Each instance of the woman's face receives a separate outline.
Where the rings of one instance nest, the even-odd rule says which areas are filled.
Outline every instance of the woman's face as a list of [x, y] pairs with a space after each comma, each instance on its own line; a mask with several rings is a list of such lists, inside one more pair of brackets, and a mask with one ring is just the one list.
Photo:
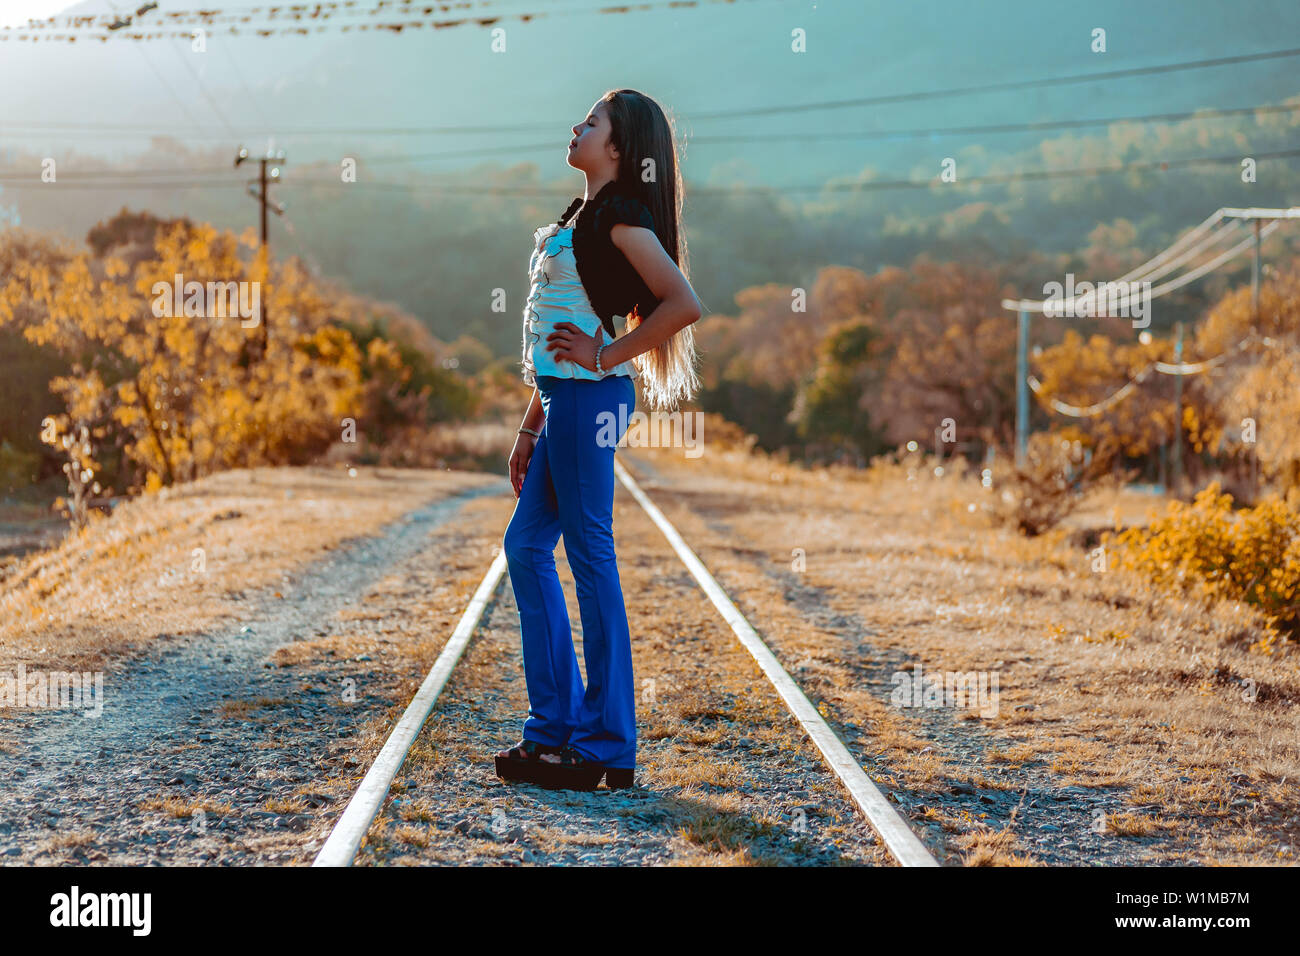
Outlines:
[[616, 156], [610, 155], [613, 151], [609, 145], [611, 129], [605, 101], [597, 101], [583, 122], [571, 128], [574, 136], [569, 145], [567, 157], [568, 165], [586, 172], [595, 172], [600, 170], [603, 163], [616, 164]]

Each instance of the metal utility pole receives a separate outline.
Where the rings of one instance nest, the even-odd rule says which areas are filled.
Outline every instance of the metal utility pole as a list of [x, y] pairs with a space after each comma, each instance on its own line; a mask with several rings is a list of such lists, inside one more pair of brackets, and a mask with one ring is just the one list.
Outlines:
[[[1183, 376], [1181, 372], [1175, 376], [1174, 428], [1173, 435], [1173, 456], [1170, 480], [1170, 488], [1176, 495], [1181, 487], [1182, 471], [1182, 406]], [[1174, 354], [1174, 364], [1182, 365], [1184, 323], [1180, 320], [1176, 325], [1176, 336]]]
[[1026, 461], [1029, 411], [1028, 380], [1028, 358], [1029, 314], [1027, 309], [1021, 308], [1018, 315], [1017, 366], [1016, 433], [1016, 467], [1023, 467]]
[[[1260, 323], [1259, 295], [1261, 276], [1261, 220], [1257, 215], [1254, 219], [1254, 249], [1252, 273], [1252, 328], [1258, 333]], [[1259, 474], [1258, 433], [1259, 413], [1257, 408], [1254, 412], [1255, 426], [1255, 446], [1252, 458], [1252, 496], [1257, 500], [1259, 495]]]
[[[286, 161], [282, 150], [272, 155], [268, 149], [268, 155], [258, 158], [260, 168], [258, 179], [249, 183], [248, 192], [260, 203], [260, 236], [262, 249], [267, 257], [268, 271], [270, 262], [268, 218], [268, 208], [282, 216], [285, 208], [283, 204], [271, 201], [268, 190], [269, 185], [279, 181], [280, 167]], [[266, 303], [259, 299], [261, 311], [260, 321], [262, 354], [265, 355], [268, 339], [268, 309]], [[235, 168], [249, 158], [248, 150], [241, 146], [234, 161]]]
[[[1261, 319], [1259, 300], [1262, 268], [1261, 261], [1262, 220], [1267, 219], [1272, 221], [1268, 227], [1270, 231], [1277, 225], [1276, 220], [1300, 218], [1300, 207], [1280, 208], [1233, 208], [1224, 210], [1225, 215], [1235, 218], [1254, 220], [1254, 240], [1252, 276], [1252, 304], [1253, 328], [1258, 333]], [[1257, 499], [1259, 491], [1259, 459], [1257, 448], [1259, 433], [1259, 413], [1257, 409], [1254, 414], [1256, 441], [1256, 448], [1252, 457], [1252, 484], [1253, 494]]]
[[1252, 296], [1253, 316], [1256, 329], [1258, 329], [1259, 317], [1259, 296], [1261, 265], [1261, 218], [1254, 218], [1254, 251], [1252, 275]]
[[[1252, 290], [1255, 327], [1260, 323], [1259, 293], [1262, 269], [1261, 262], [1261, 241], [1279, 225], [1278, 221], [1300, 219], [1300, 206], [1285, 208], [1220, 208], [1200, 226], [1142, 266], [1123, 277], [1118, 282], [1149, 281], [1184, 261], [1199, 247], [1189, 245], [1224, 218], [1251, 219], [1255, 224], [1254, 255]], [[1050, 300], [1002, 299], [1001, 304], [1004, 309], [1019, 313], [1017, 360], [1016, 443], [1016, 465], [1023, 465], [1026, 458], [1029, 423], [1028, 376], [1029, 312], [1047, 312]], [[1053, 407], [1059, 413], [1078, 418], [1099, 413], [1106, 403], [1097, 403], [1089, 409], [1074, 409], [1053, 400]], [[1208, 266], [1203, 266], [1184, 279], [1164, 284], [1152, 292], [1154, 297], [1162, 295], [1203, 272]], [[1246, 243], [1242, 242], [1212, 263], [1217, 268], [1246, 251]], [[1177, 463], [1181, 468], [1181, 450], [1179, 442]], [[1261, 220], [1271, 220], [1267, 226], [1261, 226]], [[1063, 304], [1072, 305], [1074, 296]], [[1156, 268], [1165, 262], [1163, 269]]]

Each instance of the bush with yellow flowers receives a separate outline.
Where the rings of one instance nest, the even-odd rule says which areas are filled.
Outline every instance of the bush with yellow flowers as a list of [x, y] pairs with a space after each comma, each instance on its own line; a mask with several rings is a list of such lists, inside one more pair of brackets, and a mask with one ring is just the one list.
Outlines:
[[[71, 246], [0, 235], [0, 330], [17, 331], [27, 343], [65, 357], [71, 374], [52, 376], [47, 386], [66, 410], [47, 416], [57, 434], [93, 434], [101, 461], [65, 464], [74, 505], [81, 507], [83, 475], [90, 494], [117, 477], [129, 493], [154, 490], [228, 468], [309, 464], [339, 442], [386, 444], [394, 434], [467, 415], [475, 398], [459, 376], [436, 366], [436, 342], [420, 338], [415, 320], [314, 277], [297, 259], [274, 261], [251, 229], [239, 237], [205, 223], [132, 217], [124, 213], [90, 235], [95, 254]], [[257, 310], [242, 316], [229, 310], [223, 292], [238, 292], [239, 307], [256, 294]], [[89, 447], [81, 438], [67, 448]]]
[[1140, 571], [1156, 585], [1180, 588], [1187, 594], [1209, 602], [1227, 598], [1256, 606], [1282, 630], [1294, 637], [1300, 633], [1300, 511], [1277, 495], [1268, 496], [1256, 506], [1233, 511], [1231, 495], [1222, 492], [1216, 481], [1197, 494], [1192, 502], [1170, 501], [1166, 514], [1156, 518], [1145, 528], [1128, 528], [1116, 535], [1104, 534], [1101, 541], [1109, 557], [1108, 566]]

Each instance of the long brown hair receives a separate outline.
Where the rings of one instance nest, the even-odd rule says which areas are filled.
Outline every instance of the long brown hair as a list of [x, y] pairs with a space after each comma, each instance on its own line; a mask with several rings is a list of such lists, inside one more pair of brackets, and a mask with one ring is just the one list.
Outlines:
[[[654, 231], [663, 247], [689, 281], [689, 265], [686, 239], [680, 227], [683, 190], [672, 126], [661, 107], [651, 98], [631, 88], [606, 91], [601, 100], [606, 103], [611, 126], [610, 140], [620, 153], [617, 180], [622, 191], [644, 202], [654, 218]], [[688, 324], [660, 345], [632, 359], [642, 379], [643, 393], [651, 408], [675, 408], [679, 401], [691, 401], [700, 387], [696, 366], [698, 359], [692, 326]], [[627, 319], [627, 332], [635, 328], [644, 317], [634, 311]]]

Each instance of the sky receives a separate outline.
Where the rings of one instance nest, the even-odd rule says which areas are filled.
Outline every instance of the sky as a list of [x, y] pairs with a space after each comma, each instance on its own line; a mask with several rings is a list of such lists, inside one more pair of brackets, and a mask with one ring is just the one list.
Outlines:
[[[473, 9], [502, 14], [501, 27], [485, 22], [407, 32], [328, 32], [265, 38], [213, 28], [202, 51], [186, 37], [145, 41], [0, 43], [0, 228], [8, 208], [26, 225], [75, 237], [127, 205], [224, 224], [248, 220], [245, 172], [232, 166], [240, 145], [257, 156], [272, 142], [287, 155], [284, 189], [338, 175], [343, 160], [358, 162], [371, 196], [401, 196], [412, 171], [505, 189], [543, 187], [581, 194], [582, 175], [565, 164], [572, 127], [607, 88], [633, 87], [650, 95], [672, 115], [687, 190], [763, 187], [773, 203], [797, 203], [817, 213], [843, 205], [837, 185], [873, 180], [925, 182], [952, 156], [963, 175], [1085, 166], [1139, 134], [1146, 149], [1161, 149], [1162, 129], [1108, 133], [1104, 126], [1045, 131], [1002, 126], [1278, 104], [1300, 94], [1300, 59], [1265, 56], [1300, 45], [1300, 2], [1287, 0], [741, 0], [685, 6], [646, 0], [627, 13], [601, 15], [609, 0], [485, 0]], [[50, 0], [0, 0], [5, 19], [135, 9], [141, 0], [95, 0], [67, 5]], [[1198, 139], [1172, 159], [1240, 153], [1233, 123], [1208, 118], [1196, 123]], [[44, 163], [70, 178], [109, 161], [120, 166], [120, 177], [54, 193], [32, 179]], [[1210, 68], [1058, 84], [1055, 80], [1241, 55], [1248, 59]], [[359, 271], [379, 269], [371, 259], [390, 254], [345, 236], [336, 240], [335, 261], [361, 260]], [[160, 11], [247, 8], [268, 0], [160, 0]], [[1291, 136], [1280, 145], [1300, 147], [1299, 112], [1273, 115]], [[1161, 215], [1161, 190], [1147, 204], [1123, 212], [1134, 220]], [[871, 193], [906, 211], [909, 191]], [[1029, 88], [970, 90], [1006, 81], [1027, 81]], [[1107, 50], [1090, 48], [1096, 28], [1107, 30]], [[1093, 220], [1049, 229], [1088, 231]], [[178, 169], [178, 175], [153, 185], [160, 169]], [[974, 195], [965, 190], [951, 196], [954, 209]], [[804, 48], [792, 50], [792, 32], [806, 35]], [[509, 42], [493, 47], [498, 29]]]
[[[68, 0], [0, 0], [0, 26], [20, 26], [29, 19], [42, 19], [56, 14], [74, 4]], [[125, 6], [125, 1], [120, 5]]]
[[[37, 157], [59, 157], [70, 170], [86, 157], [154, 169], [161, 152], [193, 167], [226, 164], [239, 146], [285, 149], [292, 164], [338, 163], [343, 156], [376, 163], [375, 173], [396, 174], [405, 158], [421, 172], [476, 174], [485, 166], [522, 181], [533, 167], [543, 182], [575, 178], [565, 159], [570, 130], [605, 89], [627, 86], [649, 93], [676, 118], [684, 174], [692, 184], [814, 188], [829, 181], [929, 177], [945, 157], [954, 156], [977, 171], [991, 160], [1036, 148], [1044, 133], [924, 135], [926, 131], [967, 125], [1110, 117], [1277, 103], [1300, 92], [1296, 59], [1267, 59], [1162, 76], [839, 107], [849, 100], [1099, 72], [1291, 48], [1300, 34], [1300, 4], [1293, 0], [1090, 0], [1085, 4], [1035, 0], [741, 0], [675, 8], [665, 0], [647, 0], [647, 9], [616, 16], [573, 11], [608, 5], [607, 0], [493, 0], [484, 11], [560, 11], [528, 22], [507, 17], [508, 50], [493, 50], [489, 25], [390, 34], [334, 32], [267, 39], [212, 30], [205, 51], [194, 52], [188, 40], [0, 44], [0, 167]], [[0, 0], [5, 19], [133, 9], [139, 0]], [[162, 0], [159, 10], [248, 8], [260, 0]], [[1222, 140], [1223, 123], [1206, 123], [1206, 153], [1237, 147]], [[1106, 27], [1109, 47], [1102, 55], [1089, 49], [1092, 29]], [[806, 31], [806, 51], [791, 51], [793, 30]]]

